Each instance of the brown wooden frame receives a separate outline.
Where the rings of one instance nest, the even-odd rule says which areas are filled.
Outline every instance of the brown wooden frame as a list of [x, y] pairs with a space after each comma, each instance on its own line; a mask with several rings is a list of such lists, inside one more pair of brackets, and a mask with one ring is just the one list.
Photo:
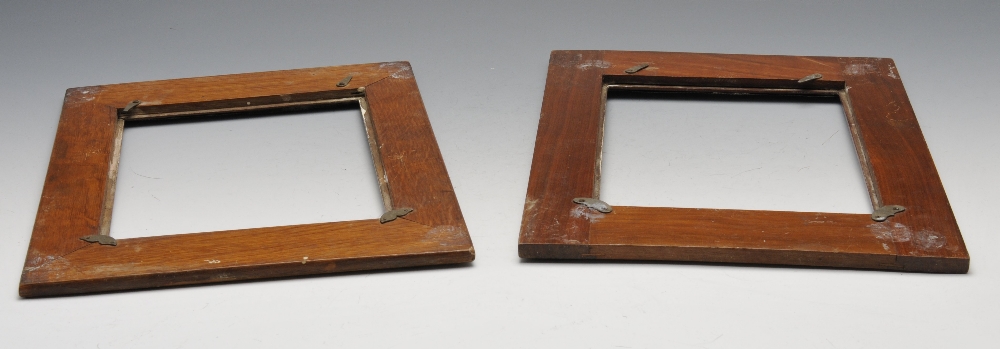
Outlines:
[[[21, 297], [33, 297], [364, 270], [471, 262], [474, 258], [473, 246], [408, 62], [391, 62], [120, 84], [68, 89], [19, 288]], [[298, 108], [356, 100], [361, 106], [386, 209], [413, 208], [411, 213], [384, 224], [374, 219], [137, 238], [117, 240], [116, 246], [85, 242], [80, 238], [93, 235], [103, 239], [108, 234], [123, 127], [126, 120], [175, 117], [192, 117], [253, 110]], [[134, 99], [142, 103], [128, 109]]]
[[[966, 273], [969, 267], [969, 255], [937, 172], [893, 61], [881, 58], [813, 57], [612, 51], [552, 51], [519, 240], [519, 255], [523, 258], [653, 260], [796, 265], [950, 273]], [[827, 95], [838, 96], [843, 104], [874, 208], [901, 204], [906, 210], [879, 223], [871, 215], [859, 214], [614, 206], [608, 214], [572, 202], [574, 198], [599, 198], [599, 189], [605, 104], [608, 88], [685, 93]]]

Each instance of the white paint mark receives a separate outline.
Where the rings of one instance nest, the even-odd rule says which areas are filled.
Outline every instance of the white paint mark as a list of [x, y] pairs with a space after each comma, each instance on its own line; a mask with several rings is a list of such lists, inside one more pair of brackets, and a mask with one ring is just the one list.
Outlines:
[[219, 260], [211, 259], [213, 260], [206, 260], [204, 261], [210, 264], [218, 264], [222, 262]]
[[406, 65], [399, 62], [388, 62], [386, 63], [382, 63], [379, 65], [379, 69], [396, 68], [400, 68]]
[[436, 226], [427, 232], [424, 239], [429, 239], [438, 242], [440, 246], [448, 246], [454, 244], [460, 244], [466, 241], [466, 234], [464, 229], [456, 226], [443, 226]]
[[844, 70], [844, 74], [849, 75], [862, 75], [871, 72], [877, 71], [877, 67], [869, 63], [861, 64], [857, 63], [855, 64], [851, 64], [846, 66]]
[[55, 260], [57, 258], [54, 256], [48, 256], [44, 259], [40, 257], [36, 257], [33, 259], [31, 264], [36, 265], [32, 267], [26, 267], [23, 269], [29, 272], [42, 268], [46, 264]]
[[308, 260], [308, 257], [303, 257], [302, 260], [302, 264], [306, 264]]
[[[947, 245], [947, 238], [931, 230], [924, 229], [914, 233], [906, 226], [900, 223], [894, 223], [890, 225], [886, 222], [882, 222], [869, 225], [871, 232], [880, 240], [896, 242], [907, 242], [912, 241], [913, 245], [922, 250], [929, 251], [937, 250]], [[888, 245], [883, 242], [883, 247], [888, 251]]]
[[887, 75], [892, 78], [898, 80], [899, 80], [899, 78], [895, 71], [896, 67], [893, 65], [889, 65], [889, 71]]
[[391, 75], [392, 78], [401, 79], [409, 79], [413, 78], [412, 69], [408, 66], [406, 66]]
[[408, 64], [396, 62], [392, 62], [388, 63], [381, 63], [379, 66], [380, 69], [391, 70], [396, 70], [389, 76], [397, 79], [408, 79], [413, 78], [412, 69]]
[[939, 249], [945, 246], [947, 242], [945, 237], [940, 235], [933, 231], [929, 230], [922, 230], [914, 234], [914, 244], [919, 248], [926, 251], [931, 251]]
[[582, 217], [587, 219], [593, 223], [598, 221], [605, 217], [605, 214], [595, 210], [585, 207], [587, 206], [578, 205], [571, 210], [570, 215], [575, 218], [580, 218]]
[[882, 222], [869, 225], [870, 230], [878, 239], [887, 241], [898, 242], [906, 242], [911, 240], [912, 234], [909, 228], [900, 223], [889, 224], [888, 222]]
[[85, 87], [68, 89], [65, 96], [67, 102], [73, 102], [77, 103], [84, 102], [89, 102], [95, 99], [96, 95], [102, 90], [100, 87], [94, 86], [89, 87]]
[[530, 199], [530, 198], [526, 200], [525, 211], [532, 211], [537, 204], [538, 200], [536, 199]]
[[592, 68], [607, 68], [611, 67], [611, 63], [606, 61], [600, 60], [587, 60], [575, 66], [579, 69], [586, 70]]

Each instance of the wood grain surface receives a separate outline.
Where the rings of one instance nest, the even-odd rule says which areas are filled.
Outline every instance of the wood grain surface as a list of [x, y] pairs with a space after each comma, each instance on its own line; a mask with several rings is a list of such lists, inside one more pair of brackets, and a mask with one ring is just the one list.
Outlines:
[[[21, 297], [32, 297], [359, 270], [471, 262], [475, 253], [408, 62], [391, 62], [72, 88], [67, 91], [20, 286]], [[209, 115], [270, 108], [304, 107], [341, 101], [346, 98], [363, 99], [377, 131], [374, 141], [383, 150], [379, 159], [389, 180], [387, 187], [391, 200], [417, 208], [412, 215], [381, 225], [377, 219], [118, 240], [118, 246], [91, 244], [79, 238], [107, 231], [114, 188], [113, 168], [117, 161], [116, 130], [122, 120]], [[142, 103], [125, 113], [122, 108], [135, 99]], [[348, 75], [353, 77], [347, 86], [336, 86]], [[404, 153], [405, 162], [395, 158]]]
[[[952, 273], [967, 273], [969, 256], [929, 152], [893, 62], [889, 59], [608, 51], [552, 51], [519, 240], [521, 258], [590, 259], [620, 259], [775, 264]], [[874, 222], [869, 215], [797, 212], [631, 207], [613, 201], [614, 211], [604, 214], [573, 203], [573, 197], [598, 197], [605, 92], [606, 88], [683, 92], [789, 94], [835, 94], [841, 96], [874, 206], [903, 205], [907, 210], [883, 222]], [[819, 73], [823, 78], [799, 83], [800, 78]], [[649, 66], [630, 75], [626, 70], [640, 64]]]

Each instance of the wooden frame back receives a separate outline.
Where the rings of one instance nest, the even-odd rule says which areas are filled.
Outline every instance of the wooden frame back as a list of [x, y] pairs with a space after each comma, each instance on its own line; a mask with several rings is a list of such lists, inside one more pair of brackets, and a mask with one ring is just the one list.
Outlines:
[[[313, 274], [470, 262], [475, 258], [473, 246], [408, 62], [390, 62], [72, 88], [67, 91], [19, 289], [22, 298]], [[272, 108], [297, 108], [345, 101], [356, 100], [361, 105], [386, 208], [414, 208], [410, 214], [384, 224], [374, 219], [137, 238], [117, 240], [116, 246], [81, 241], [82, 236], [108, 235], [122, 131], [127, 119], [186, 117]], [[142, 101], [138, 106], [123, 111], [134, 100]]]
[[[552, 51], [519, 240], [519, 253], [522, 258], [655, 260], [796, 265], [952, 273], [966, 273], [970, 257], [893, 60], [880, 58], [815, 57], [608, 51]], [[827, 94], [841, 97], [874, 208], [901, 204], [907, 210], [879, 223], [864, 214], [616, 206], [606, 214], [572, 202], [574, 198], [598, 198], [606, 96], [609, 88], [679, 92], [775, 94]]]

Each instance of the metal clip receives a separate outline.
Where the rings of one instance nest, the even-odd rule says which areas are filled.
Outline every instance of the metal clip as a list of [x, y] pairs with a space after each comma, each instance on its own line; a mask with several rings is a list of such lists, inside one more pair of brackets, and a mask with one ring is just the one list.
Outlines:
[[365, 91], [366, 89], [363, 85], [362, 87], [358, 87], [357, 90], [352, 94], [363, 94]]
[[353, 77], [354, 76], [348, 75], [337, 84], [338, 87], [345, 87], [349, 84]]
[[824, 75], [817, 73], [816, 73], [804, 77], [798, 80], [798, 83], [803, 83], [815, 80], [821, 79]]
[[134, 100], [126, 105], [122, 110], [122, 112], [126, 112], [126, 113], [133, 109], [135, 107], [142, 103], [140, 100]]
[[381, 224], [383, 224], [394, 220], [398, 218], [406, 215], [414, 211], [414, 208], [404, 207], [402, 208], [394, 209], [384, 213], [379, 220]]
[[584, 205], [589, 208], [596, 210], [603, 213], [608, 213], [612, 212], [612, 207], [608, 204], [598, 199], [590, 198], [574, 198], [572, 202], [579, 204]]
[[117, 246], [117, 241], [113, 237], [106, 235], [89, 235], [79, 238], [82, 240], [91, 243], [95, 242], [104, 245]]
[[644, 63], [632, 67], [625, 70], [625, 73], [629, 74], [633, 74], [638, 72], [648, 67], [650, 65], [646, 63]]
[[885, 205], [873, 211], [871, 218], [875, 221], [881, 222], [884, 221], [890, 217], [902, 212], [906, 210], [905, 206], [897, 205]]

